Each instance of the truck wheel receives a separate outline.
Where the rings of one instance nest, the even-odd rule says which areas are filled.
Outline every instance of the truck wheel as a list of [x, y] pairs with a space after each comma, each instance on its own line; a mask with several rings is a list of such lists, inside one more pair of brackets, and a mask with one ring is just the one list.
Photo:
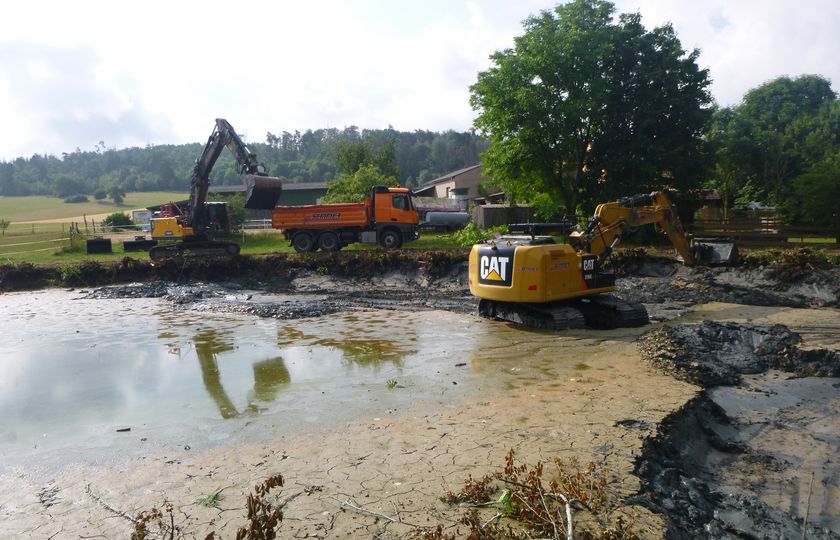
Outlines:
[[399, 232], [392, 230], [386, 230], [381, 234], [380, 239], [380, 244], [383, 248], [388, 249], [395, 249], [399, 248], [402, 244], [402, 238]]
[[318, 238], [318, 246], [321, 250], [325, 252], [329, 252], [338, 251], [340, 248], [339, 238], [338, 238], [337, 234], [331, 231], [326, 231], [321, 234]]
[[313, 236], [307, 232], [298, 232], [291, 238], [291, 243], [296, 252], [303, 253], [311, 252], [315, 250], [315, 242]]

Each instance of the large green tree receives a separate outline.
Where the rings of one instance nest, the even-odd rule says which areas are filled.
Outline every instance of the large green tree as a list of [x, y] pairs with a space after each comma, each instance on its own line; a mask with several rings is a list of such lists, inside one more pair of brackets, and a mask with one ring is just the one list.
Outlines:
[[745, 96], [739, 112], [749, 124], [752, 138], [755, 144], [749, 163], [751, 174], [770, 201], [776, 204], [783, 204], [790, 192], [794, 178], [800, 174], [806, 165], [800, 150], [804, 126], [810, 123], [807, 118], [818, 113], [824, 104], [834, 99], [835, 95], [828, 80], [816, 75], [806, 75], [795, 79], [781, 77], [748, 92]]
[[706, 139], [715, 157], [715, 165], [706, 184], [720, 190], [726, 202], [733, 199], [736, 205], [752, 201], [760, 201], [779, 208], [781, 216], [789, 223], [835, 224], [837, 218], [831, 202], [836, 198], [837, 186], [833, 176], [840, 172], [837, 156], [840, 151], [840, 104], [828, 80], [818, 75], [805, 75], [794, 78], [781, 76], [748, 91], [739, 105], [716, 110]]
[[353, 173], [346, 173], [327, 183], [327, 193], [323, 198], [323, 202], [360, 202], [370, 195], [372, 188], [379, 185], [392, 186], [398, 183], [395, 177], [384, 174], [375, 164], [365, 164]]
[[671, 185], [690, 185], [699, 179], [697, 161], [700, 151], [702, 131], [710, 115], [707, 72], [696, 67], [697, 50], [686, 54], [669, 25], [646, 32], [637, 13], [614, 17], [615, 7], [605, 0], [576, 0], [528, 18], [524, 23], [524, 34], [515, 39], [514, 47], [492, 54], [493, 67], [479, 74], [477, 82], [471, 86], [471, 105], [478, 113], [474, 126], [490, 138], [491, 146], [482, 156], [485, 174], [501, 185], [513, 199], [553, 200], [565, 207], [567, 213], [574, 214], [583, 196], [585, 204], [631, 191]]
[[795, 185], [799, 210], [804, 221], [815, 225], [830, 226], [834, 227], [835, 231], [840, 231], [840, 150], [836, 153], [827, 156], [795, 180]]

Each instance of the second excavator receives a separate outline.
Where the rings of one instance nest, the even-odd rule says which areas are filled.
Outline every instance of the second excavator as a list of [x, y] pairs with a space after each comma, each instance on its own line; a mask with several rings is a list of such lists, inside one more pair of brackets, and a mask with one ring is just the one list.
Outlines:
[[228, 121], [216, 118], [216, 125], [193, 169], [189, 202], [184, 210], [173, 204], [165, 205], [160, 216], [152, 219], [152, 237], [156, 240], [177, 240], [177, 242], [159, 245], [149, 251], [150, 258], [155, 261], [178, 256], [231, 256], [239, 253], [240, 247], [235, 242], [215, 239], [231, 232], [230, 216], [226, 202], [208, 202], [207, 198], [210, 182], [210, 173], [225, 147], [231, 151], [237, 164], [237, 172], [244, 174], [243, 181], [245, 185], [245, 208], [269, 210], [275, 207], [283, 187], [279, 178], [268, 176], [266, 167], [258, 162], [255, 154], [250, 151]]
[[609, 294], [615, 290], [615, 273], [604, 268], [608, 258], [625, 234], [642, 225], [655, 224], [666, 234], [685, 264], [723, 265], [736, 262], [738, 257], [737, 247], [731, 243], [696, 241], [685, 233], [674, 208], [664, 192], [654, 192], [620, 199], [599, 205], [586, 227], [569, 232], [569, 243], [557, 243], [553, 236], [537, 233], [556, 232], [557, 224], [527, 224], [510, 226], [511, 234], [488, 240], [473, 246], [469, 260], [469, 286], [472, 294], [480, 298], [479, 313], [483, 317], [502, 320], [533, 328], [556, 329], [593, 327], [606, 328], [641, 326], [649, 323], [648, 313], [642, 304], [627, 302]]

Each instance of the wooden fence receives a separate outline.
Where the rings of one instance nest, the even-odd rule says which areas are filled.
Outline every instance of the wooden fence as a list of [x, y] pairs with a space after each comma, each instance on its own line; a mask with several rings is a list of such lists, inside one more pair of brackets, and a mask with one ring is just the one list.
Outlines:
[[798, 226], [785, 225], [778, 218], [760, 217], [762, 218], [710, 221], [696, 221], [688, 228], [696, 237], [707, 238], [730, 238], [740, 244], [747, 245], [787, 245], [794, 243], [814, 245], [824, 244], [829, 245], [840, 243], [840, 234], [835, 230], [826, 227]]
[[527, 223], [534, 220], [534, 213], [532, 208], [527, 206], [515, 206], [491, 204], [475, 206], [472, 211], [472, 221], [478, 228], [485, 229], [495, 226], [516, 223]]

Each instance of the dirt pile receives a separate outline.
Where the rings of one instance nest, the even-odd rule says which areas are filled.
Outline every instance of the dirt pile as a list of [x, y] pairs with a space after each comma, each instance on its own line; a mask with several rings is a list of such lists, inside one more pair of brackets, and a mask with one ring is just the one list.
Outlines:
[[[725, 464], [738, 460], [761, 470], [761, 476], [780, 474], [782, 469], [792, 468], [792, 464], [777, 459], [770, 455], [752, 450], [742, 439], [738, 429], [743, 427], [707, 395], [701, 394], [679, 410], [664, 419], [656, 436], [645, 441], [642, 458], [638, 461], [635, 473], [643, 482], [642, 494], [633, 501], [667, 517], [666, 538], [798, 538], [803, 536], [803, 519], [779, 508], [771, 506], [754, 495], [719, 489], [728, 480], [724, 471], [732, 472]], [[816, 518], [818, 504], [814, 504], [807, 530], [807, 538], [838, 539], [840, 535], [821, 525]], [[800, 512], [805, 512], [803, 499]], [[788, 483], [787, 490], [794, 488]]]
[[160, 298], [170, 302], [175, 309], [202, 311], [241, 313], [260, 317], [282, 319], [295, 319], [307, 317], [319, 317], [352, 308], [354, 306], [345, 300], [328, 300], [322, 296], [306, 295], [287, 296], [266, 294], [247, 290], [234, 283], [218, 284], [200, 282], [186, 285], [168, 282], [154, 282], [96, 288], [84, 294], [81, 298], [90, 299]]
[[[676, 377], [708, 389], [662, 421], [655, 436], [645, 441], [642, 457], [637, 461], [636, 472], [643, 484], [638, 502], [667, 516], [666, 537], [761, 538], [794, 538], [802, 535], [804, 515], [812, 515], [807, 530], [810, 538], [839, 538], [840, 509], [830, 494], [840, 487], [840, 467], [830, 459], [840, 450], [840, 435], [836, 435], [836, 416], [840, 403], [837, 379], [809, 376], [840, 377], [840, 355], [830, 350], [801, 348], [801, 336], [785, 326], [705, 321], [701, 324], [665, 326], [647, 332], [636, 342], [643, 358], [653, 366]], [[811, 486], [803, 480], [809, 469], [821, 487], [811, 510]], [[785, 377], [773, 369], [794, 373], [796, 378]]]
[[[229, 259], [204, 259], [168, 260], [153, 266], [148, 260], [128, 258], [112, 262], [88, 261], [58, 265], [0, 264], [0, 292], [40, 288], [48, 286], [91, 287], [139, 282], [193, 283], [197, 282], [236, 283], [248, 288], [280, 291], [343, 294], [356, 297], [360, 303], [378, 304], [381, 298], [404, 298], [414, 304], [458, 311], [471, 309], [467, 275], [467, 249], [439, 249], [433, 250], [352, 251], [336, 253], [276, 254], [261, 256], [240, 256]], [[745, 266], [737, 268], [688, 268], [670, 258], [649, 254], [641, 248], [619, 250], [611, 263], [619, 278], [616, 294], [625, 300], [649, 304], [653, 321], [672, 318], [692, 305], [715, 302], [762, 306], [807, 307], [816, 306], [840, 306], [840, 268], [807, 250], [747, 257]]]
[[613, 265], [618, 275], [625, 278], [618, 283], [619, 294], [627, 300], [651, 304], [674, 303], [689, 305], [711, 302], [721, 302], [761, 306], [809, 307], [840, 307], [840, 269], [825, 256], [808, 249], [758, 251], [747, 256], [741, 266], [733, 268], [686, 267], [668, 258], [648, 255], [645, 251], [637, 248], [628, 250], [616, 256]]
[[799, 376], [815, 376], [834, 377], [840, 376], [840, 354], [826, 350], [804, 350], [799, 347], [801, 336], [782, 325], [764, 325], [705, 321], [698, 325], [663, 326], [646, 333], [639, 339], [638, 345], [643, 357], [655, 367], [673, 375], [679, 379], [706, 387], [738, 384], [743, 374], [761, 373], [772, 368], [794, 373]]

